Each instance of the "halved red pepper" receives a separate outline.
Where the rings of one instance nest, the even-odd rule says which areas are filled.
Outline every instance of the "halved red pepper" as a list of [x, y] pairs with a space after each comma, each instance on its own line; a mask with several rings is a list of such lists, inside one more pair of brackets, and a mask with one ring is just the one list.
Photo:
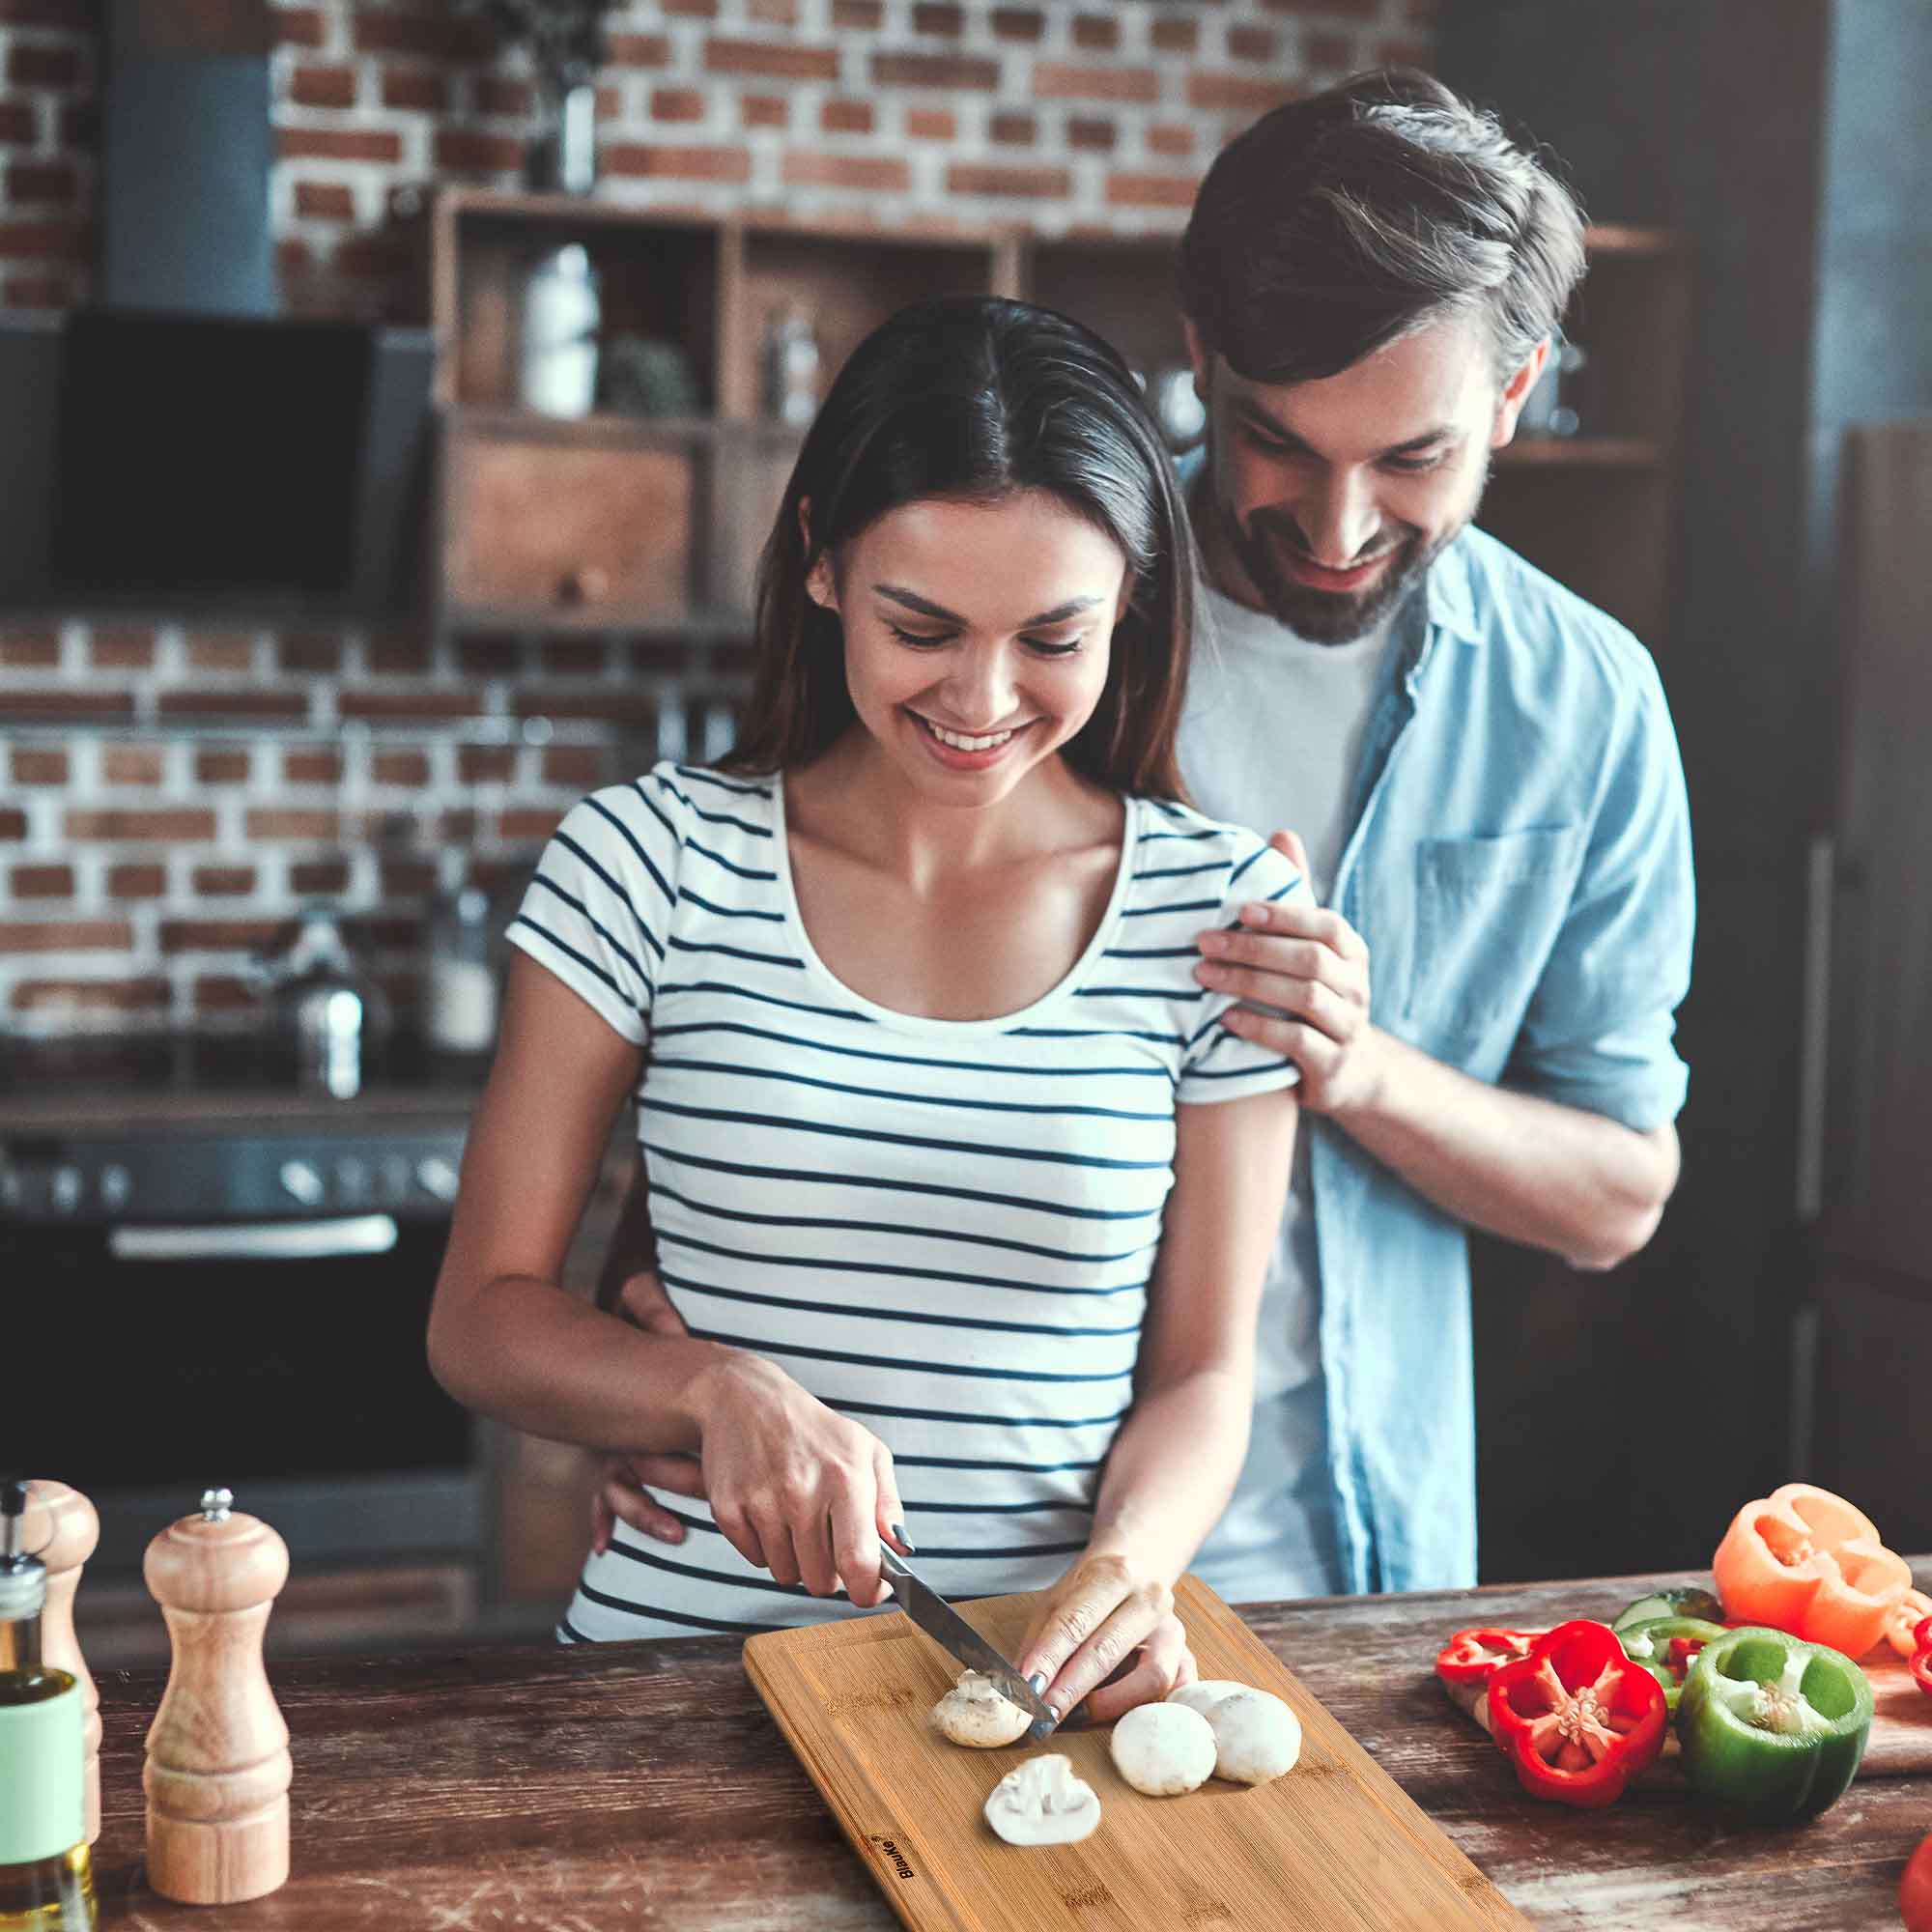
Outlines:
[[1554, 1628], [1523, 1658], [1497, 1667], [1488, 1685], [1490, 1719], [1495, 1740], [1513, 1759], [1520, 1782], [1531, 1795], [1587, 1808], [1605, 1806], [1621, 1795], [1629, 1779], [1657, 1759], [1663, 1747], [1668, 1723], [1664, 1694], [1656, 1678], [1627, 1658], [1617, 1635], [1607, 1625], [1579, 1619]]
[[1498, 1666], [1526, 1656], [1536, 1642], [1548, 1634], [1547, 1629], [1522, 1630], [1476, 1627], [1455, 1633], [1436, 1658], [1436, 1675], [1447, 1685], [1483, 1687]]
[[1932, 1696], [1932, 1615], [1920, 1620], [1914, 1629], [1913, 1635], [1916, 1648], [1909, 1663], [1915, 1681], [1925, 1695]]

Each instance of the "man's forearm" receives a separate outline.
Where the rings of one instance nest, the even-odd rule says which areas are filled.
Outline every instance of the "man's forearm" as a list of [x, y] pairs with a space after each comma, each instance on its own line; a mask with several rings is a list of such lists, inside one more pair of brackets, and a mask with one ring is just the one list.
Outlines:
[[743, 1352], [691, 1337], [648, 1338], [548, 1282], [507, 1275], [490, 1281], [469, 1297], [461, 1320], [432, 1318], [429, 1342], [431, 1368], [445, 1390], [464, 1405], [526, 1433], [590, 1448], [640, 1453], [693, 1453], [699, 1447], [706, 1375]]
[[1433, 1204], [1485, 1231], [1556, 1253], [1577, 1267], [1607, 1268], [1635, 1252], [1650, 1238], [1676, 1180], [1678, 1161], [1674, 1131], [1637, 1132], [1605, 1117], [1476, 1080], [1378, 1029], [1373, 1040], [1380, 1070], [1365, 1099], [1331, 1116], [1337, 1125]]

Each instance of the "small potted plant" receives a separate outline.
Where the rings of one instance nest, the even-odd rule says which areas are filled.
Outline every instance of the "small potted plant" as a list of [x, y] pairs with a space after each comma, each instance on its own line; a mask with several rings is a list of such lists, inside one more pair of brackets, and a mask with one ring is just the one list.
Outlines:
[[532, 186], [583, 192], [593, 185], [595, 175], [595, 77], [608, 57], [604, 22], [615, 0], [466, 0], [466, 11], [487, 22], [502, 44], [527, 47], [542, 102], [543, 128], [532, 154], [529, 171]]

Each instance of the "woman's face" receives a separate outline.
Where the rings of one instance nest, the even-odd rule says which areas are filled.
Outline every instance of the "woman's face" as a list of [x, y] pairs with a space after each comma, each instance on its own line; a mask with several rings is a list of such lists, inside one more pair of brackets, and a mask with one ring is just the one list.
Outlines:
[[1076, 734], [1092, 716], [1107, 682], [1112, 635], [1131, 589], [1125, 558], [1112, 539], [1049, 494], [1029, 490], [988, 504], [927, 498], [889, 512], [811, 570], [809, 594], [841, 619], [847, 683], [860, 723], [906, 781], [935, 803], [983, 807], [1004, 797]]

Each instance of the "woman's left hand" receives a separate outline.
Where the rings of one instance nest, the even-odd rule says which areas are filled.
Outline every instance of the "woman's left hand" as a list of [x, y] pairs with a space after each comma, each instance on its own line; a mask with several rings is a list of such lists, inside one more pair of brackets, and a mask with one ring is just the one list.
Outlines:
[[1176, 1688], [1196, 1680], [1199, 1672], [1181, 1625], [1174, 1613], [1172, 1588], [1159, 1578], [1140, 1574], [1126, 1554], [1089, 1550], [1048, 1594], [1013, 1662], [1020, 1674], [1046, 1685], [1045, 1697], [1061, 1720], [1085, 1699], [1091, 1719], [1108, 1723], [1140, 1704], [1160, 1700]]

